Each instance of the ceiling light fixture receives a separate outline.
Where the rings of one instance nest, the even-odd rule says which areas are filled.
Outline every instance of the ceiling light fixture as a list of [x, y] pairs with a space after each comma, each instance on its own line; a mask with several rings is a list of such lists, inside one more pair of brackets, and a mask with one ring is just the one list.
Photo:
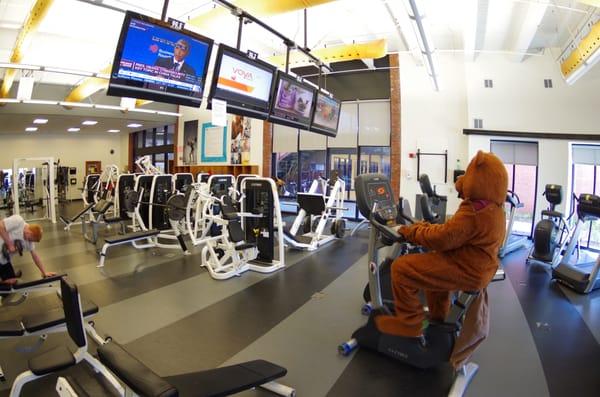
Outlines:
[[90, 126], [95, 125], [98, 123], [97, 121], [93, 120], [86, 120], [82, 122], [82, 125]]
[[67, 132], [68, 131], [69, 132], [76, 132], [80, 131], [80, 128], [76, 127], [71, 127], [73, 128], [68, 128]]
[[131, 123], [126, 126], [130, 128], [135, 128], [142, 127], [142, 124], [136, 123]]
[[110, 129], [108, 130], [107, 131], [107, 132], [116, 133], [120, 132], [120, 130], [118, 129]]
[[33, 121], [34, 124], [46, 124], [48, 121], [48, 119], [38, 118]]
[[38, 128], [36, 127], [28, 127], [24, 130], [28, 132], [33, 132], [38, 130]]

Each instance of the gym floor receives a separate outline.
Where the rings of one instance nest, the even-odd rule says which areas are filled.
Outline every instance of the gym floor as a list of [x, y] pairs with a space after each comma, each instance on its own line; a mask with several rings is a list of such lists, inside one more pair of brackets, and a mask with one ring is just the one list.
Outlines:
[[[192, 255], [183, 257], [179, 250], [153, 249], [137, 250], [129, 246], [112, 247], [102, 272], [95, 267], [98, 261], [94, 247], [83, 240], [79, 226], [66, 233], [60, 224], [43, 223], [45, 235], [37, 250], [49, 270], [66, 273], [78, 286], [82, 296], [101, 307], [94, 321], [99, 332], [111, 336], [157, 373], [167, 377], [258, 358], [266, 359], [288, 368], [288, 375], [280, 382], [296, 388], [298, 396], [444, 396], [452, 382], [449, 368], [426, 371], [417, 370], [361, 349], [349, 358], [339, 357], [335, 348], [366, 320], [360, 313], [362, 293], [366, 280], [366, 257], [368, 230], [363, 228], [353, 236], [334, 242], [313, 253], [286, 251], [287, 269], [268, 275], [249, 272], [239, 277], [224, 281], [214, 281], [200, 265], [199, 248], [194, 248]], [[525, 266], [526, 249], [506, 256], [504, 263], [508, 279], [490, 284], [491, 334], [471, 360], [480, 365], [480, 370], [467, 392], [467, 396], [588, 396], [600, 394], [600, 290], [584, 297], [551, 282], [548, 269], [540, 266]], [[0, 361], [7, 379], [0, 387], [0, 395], [6, 395], [16, 375], [25, 370], [31, 353], [19, 353], [14, 349], [35, 343], [36, 337], [0, 340]], [[56, 376], [50, 376], [27, 385], [22, 394], [28, 396], [53, 396]], [[38, 310], [48, 304], [48, 296], [29, 297], [22, 307], [0, 309], [0, 321], [9, 318], [15, 311]], [[83, 365], [65, 372], [76, 373], [93, 396], [105, 395], [106, 391], [91, 382], [89, 370]], [[25, 280], [35, 278], [38, 274], [29, 254], [15, 260], [16, 267], [23, 270]], [[64, 335], [52, 333], [39, 352], [67, 340]], [[247, 396], [268, 396], [267, 392], [255, 390], [241, 394]], [[75, 213], [82, 203], [74, 202], [66, 210], [67, 214]]]

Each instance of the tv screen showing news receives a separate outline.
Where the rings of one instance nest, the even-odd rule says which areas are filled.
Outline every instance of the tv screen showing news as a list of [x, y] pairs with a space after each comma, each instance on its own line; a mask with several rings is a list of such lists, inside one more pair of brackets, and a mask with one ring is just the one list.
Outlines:
[[259, 60], [252, 60], [245, 54], [233, 48], [221, 44], [217, 56], [213, 80], [209, 97], [209, 102], [214, 98], [227, 101], [227, 109], [229, 113], [245, 115], [261, 119], [266, 119], [268, 115], [273, 83], [276, 71], [275, 67]]
[[336, 99], [325, 94], [319, 91], [316, 98], [315, 109], [310, 129], [311, 131], [320, 133], [334, 137], [337, 135], [338, 126], [340, 117], [341, 102]]
[[112, 68], [107, 95], [131, 97], [188, 106], [199, 107], [202, 99], [207, 71], [213, 44], [213, 40], [189, 31], [174, 29], [162, 21], [128, 11], [125, 17]]
[[311, 121], [314, 100], [316, 89], [306, 83], [301, 83], [291, 76], [279, 71], [278, 75], [269, 118], [276, 123], [287, 125], [293, 127], [308, 129]]

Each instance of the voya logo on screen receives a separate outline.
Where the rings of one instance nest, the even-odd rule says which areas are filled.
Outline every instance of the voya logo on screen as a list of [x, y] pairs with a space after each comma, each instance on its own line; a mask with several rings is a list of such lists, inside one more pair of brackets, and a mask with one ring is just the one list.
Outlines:
[[233, 71], [231, 79], [234, 80], [241, 79], [252, 82], [254, 79], [252, 72], [244, 70], [244, 69], [236, 67], [232, 67]]

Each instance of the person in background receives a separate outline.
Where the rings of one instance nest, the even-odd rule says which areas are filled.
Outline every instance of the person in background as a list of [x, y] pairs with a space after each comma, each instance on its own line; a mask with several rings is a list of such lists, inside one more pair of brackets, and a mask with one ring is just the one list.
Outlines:
[[55, 273], [46, 271], [44, 265], [34, 249], [35, 247], [34, 243], [41, 241], [43, 231], [39, 224], [27, 224], [20, 215], [13, 215], [0, 221], [0, 249], [5, 245], [9, 254], [8, 258], [4, 255], [0, 255], [0, 278], [2, 283], [9, 284], [14, 284], [21, 275], [21, 272], [15, 272], [11, 262], [10, 255], [17, 252], [15, 241], [20, 240], [24, 251], [30, 252], [32, 259], [40, 271], [43, 277], [55, 276]]

